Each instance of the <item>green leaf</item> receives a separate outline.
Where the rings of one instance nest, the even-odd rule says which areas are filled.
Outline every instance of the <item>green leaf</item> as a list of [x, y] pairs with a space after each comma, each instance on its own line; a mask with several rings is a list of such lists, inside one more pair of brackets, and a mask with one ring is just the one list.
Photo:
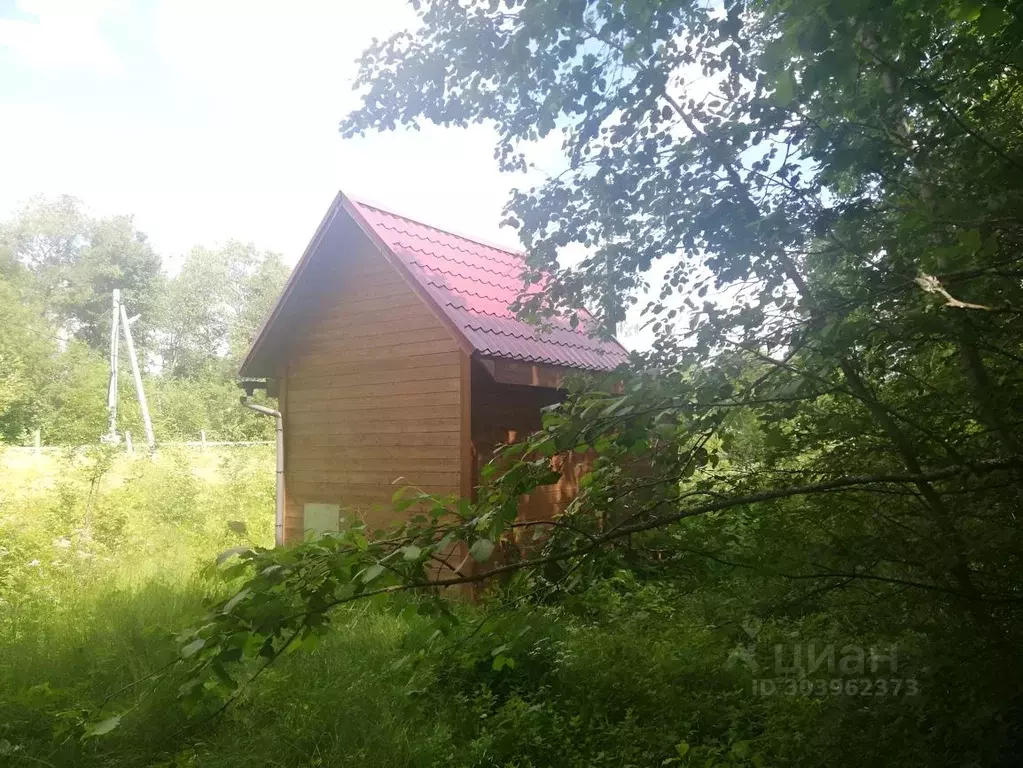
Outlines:
[[794, 75], [790, 72], [786, 72], [781, 74], [776, 83], [774, 93], [772, 98], [779, 106], [785, 106], [791, 103], [794, 99], [798, 88]]
[[90, 737], [102, 736], [109, 733], [118, 727], [122, 717], [118, 715], [103, 720], [88, 726], [85, 732], [85, 736]]
[[1008, 13], [999, 5], [995, 3], [988, 3], [981, 11], [977, 20], [977, 29], [984, 34], [993, 34], [999, 31], [1009, 19]]
[[788, 40], [784, 37], [779, 37], [765, 45], [759, 61], [759, 66], [766, 72], [770, 74], [785, 66], [792, 54]]
[[250, 588], [245, 588], [232, 597], [224, 606], [224, 613], [228, 613], [251, 593]]
[[367, 584], [378, 578], [385, 570], [385, 566], [378, 564], [374, 564], [362, 572], [360, 579], [362, 582]]
[[403, 512], [412, 506], [417, 503], [418, 499], [414, 496], [407, 495], [408, 487], [401, 487], [392, 496], [392, 507], [397, 512]]
[[982, 14], [983, 6], [976, 0], [960, 0], [959, 4], [955, 8], [952, 13], [954, 19], [962, 21], [974, 21]]
[[255, 658], [258, 654], [263, 641], [259, 635], [252, 633], [250, 633], [246, 639], [242, 648], [243, 655], [247, 658]]
[[301, 646], [304, 651], [311, 652], [317, 649], [321, 645], [322, 635], [318, 632], [307, 632], [301, 640]]
[[501, 671], [503, 668], [514, 669], [515, 665], [515, 662], [513, 658], [501, 654], [495, 657], [492, 663], [492, 669], [495, 671]]
[[238, 683], [230, 674], [222, 664], [218, 662], [214, 662], [211, 666], [212, 670], [217, 678], [224, 686], [230, 690], [236, 690], [238, 687]]
[[774, 428], [768, 428], [764, 430], [764, 443], [766, 447], [778, 449], [786, 449], [789, 445], [789, 439], [781, 430]]
[[[234, 557], [243, 555], [251, 551], [251, 548], [239, 546], [230, 548], [218, 554], [215, 561], [218, 566]], [[232, 567], [240, 568], [240, 572], [244, 570], [248, 563], [240, 563]], [[225, 569], [225, 576], [229, 572]]]
[[982, 234], [977, 229], [971, 229], [960, 232], [959, 240], [963, 248], [972, 253], [979, 250], [983, 244]]
[[489, 559], [494, 549], [494, 543], [488, 539], [478, 539], [471, 547], [469, 553], [476, 561], [482, 563]]
[[181, 650], [181, 657], [186, 659], [193, 656], [205, 646], [206, 642], [205, 638], [197, 638], [183, 647]]
[[414, 561], [419, 559], [422, 553], [421, 548], [415, 545], [408, 545], [403, 550], [404, 559], [407, 561]]

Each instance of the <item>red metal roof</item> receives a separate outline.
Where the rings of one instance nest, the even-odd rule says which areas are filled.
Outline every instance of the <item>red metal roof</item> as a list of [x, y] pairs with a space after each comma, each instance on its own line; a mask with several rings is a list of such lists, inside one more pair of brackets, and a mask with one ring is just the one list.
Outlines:
[[524, 255], [450, 233], [381, 209], [376, 206], [348, 198], [374, 232], [410, 272], [480, 355], [593, 370], [611, 370], [627, 360], [627, 352], [619, 343], [602, 341], [587, 334], [593, 323], [589, 314], [580, 311], [581, 323], [573, 330], [567, 319], [555, 318], [551, 320], [552, 329], [546, 332], [517, 318], [509, 308], [523, 289]]

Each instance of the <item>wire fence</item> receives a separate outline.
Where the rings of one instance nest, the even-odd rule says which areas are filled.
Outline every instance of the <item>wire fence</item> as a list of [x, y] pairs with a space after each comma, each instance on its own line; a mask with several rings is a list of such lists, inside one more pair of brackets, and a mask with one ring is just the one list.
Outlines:
[[265, 445], [274, 445], [275, 440], [267, 440], [265, 441], [195, 441], [173, 442], [159, 442], [156, 447], [165, 446], [181, 446], [196, 447], [219, 446], [242, 446]]
[[[195, 441], [157, 441], [155, 448], [176, 447], [197, 448], [201, 450], [217, 447], [271, 446], [275, 444], [274, 440], [256, 441], [223, 441], [199, 440]], [[28, 446], [0, 446], [0, 452], [9, 452], [25, 455], [35, 455], [50, 454], [63, 451], [79, 451], [93, 447], [97, 444], [71, 446], [67, 445], [44, 445], [40, 444]], [[119, 445], [126, 453], [144, 452], [147, 448], [144, 442], [140, 445], [134, 445], [123, 440]]]

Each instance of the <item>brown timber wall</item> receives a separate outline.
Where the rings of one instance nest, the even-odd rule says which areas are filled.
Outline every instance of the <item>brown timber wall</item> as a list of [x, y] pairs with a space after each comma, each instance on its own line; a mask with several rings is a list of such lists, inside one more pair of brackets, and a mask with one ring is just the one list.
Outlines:
[[340, 504], [342, 517], [356, 512], [372, 526], [385, 526], [395, 519], [388, 506], [395, 490], [404, 483], [435, 493], [458, 493], [464, 456], [460, 452], [463, 421], [461, 391], [463, 354], [451, 334], [402, 277], [369, 242], [360, 240], [352, 252], [326, 259], [319, 271], [321, 304], [292, 351], [282, 394], [285, 422], [286, 490], [286, 541], [297, 541], [304, 535], [303, 505], [310, 503]]
[[[542, 408], [563, 399], [563, 393], [553, 388], [512, 385], [497, 383], [481, 367], [473, 367], [472, 426], [473, 443], [476, 453], [475, 477], [478, 477], [479, 469], [492, 458], [495, 447], [500, 444], [517, 442], [541, 428]], [[555, 484], [540, 487], [533, 493], [523, 497], [519, 507], [519, 520], [548, 519], [564, 510], [578, 490], [578, 480], [588, 469], [591, 457], [569, 454], [553, 458], [554, 467], [562, 473], [561, 479]]]

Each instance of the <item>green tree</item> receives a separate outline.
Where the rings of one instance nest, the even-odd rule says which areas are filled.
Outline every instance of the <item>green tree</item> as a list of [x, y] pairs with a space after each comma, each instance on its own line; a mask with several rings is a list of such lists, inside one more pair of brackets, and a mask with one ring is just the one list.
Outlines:
[[147, 395], [152, 413], [155, 431], [161, 440], [196, 441], [204, 430], [210, 440], [236, 441], [269, 440], [274, 439], [274, 423], [270, 419], [254, 418], [252, 412], [239, 405], [240, 391], [234, 378], [203, 377], [205, 378], [160, 376], [151, 378], [147, 383]]
[[[36, 424], [41, 430], [44, 442], [49, 445], [81, 446], [98, 442], [108, 429], [107, 392], [109, 381], [109, 367], [106, 357], [81, 342], [71, 341], [62, 353], [51, 358], [46, 367], [46, 378], [40, 389], [40, 406]], [[123, 432], [127, 425], [132, 407], [124, 395], [128, 381], [121, 383], [122, 396], [120, 401], [123, 407], [119, 407], [119, 430]], [[135, 418], [135, 434], [141, 435], [141, 421]]]
[[66, 195], [55, 198], [32, 198], [10, 222], [0, 227], [0, 249], [11, 262], [23, 265], [30, 277], [29, 286], [56, 325], [98, 350], [104, 350], [109, 344], [111, 292], [119, 287], [130, 313], [142, 316], [135, 327], [139, 345], [144, 347], [153, 323], [153, 313], [162, 283], [161, 261], [144, 234], [136, 230], [131, 216], [117, 216], [101, 219], [90, 217], [77, 199]]
[[251, 271], [244, 277], [241, 304], [234, 318], [229, 334], [229, 359], [234, 369], [238, 367], [276, 303], [291, 271], [278, 253], [264, 252], [256, 261]]
[[[107, 397], [111, 291], [119, 286], [129, 314], [141, 316], [131, 327], [144, 361], [162, 362], [162, 370], [144, 372], [155, 428], [160, 440], [195, 440], [204, 429], [211, 439], [264, 439], [272, 435], [272, 425], [250, 417], [238, 407], [235, 375], [238, 363], [282, 288], [288, 271], [278, 254], [258, 251], [253, 245], [231, 242], [217, 249], [194, 248], [174, 279], [163, 277], [159, 258], [127, 215], [97, 220], [88, 216], [77, 199], [64, 197], [34, 199], [0, 229], [0, 434], [5, 442], [23, 441], [37, 428], [48, 444], [77, 445], [94, 442], [107, 431]], [[141, 436], [142, 430], [126, 361], [121, 370], [119, 428]]]
[[25, 302], [23, 295], [16, 285], [0, 276], [0, 442], [14, 442], [26, 439], [31, 430], [38, 426], [38, 417], [42, 407], [41, 388], [46, 382], [51, 360], [56, 351], [59, 340], [54, 329], [47, 325], [39, 307]]
[[179, 272], [169, 283], [162, 306], [160, 353], [167, 371], [175, 376], [234, 376], [236, 364], [278, 295], [287, 277], [287, 270], [278, 254], [258, 251], [254, 245], [232, 241], [217, 249], [195, 248], [187, 256]]
[[[252, 554], [253, 578], [191, 641], [199, 681], [239, 658], [233, 632], [253, 633], [267, 656], [321, 631], [329, 608], [376, 594], [510, 577], [546, 601], [553, 592], [571, 593], [617, 568], [686, 585], [720, 577], [733, 624], [747, 611], [780, 617], [796, 610], [850, 626], [924, 635], [946, 669], [966, 665], [979, 674], [960, 693], [994, 711], [1018, 711], [1019, 701], [1003, 680], [1021, 672], [1007, 651], [1022, 636], [1023, 547], [1016, 518], [1020, 504], [1021, 318], [1023, 311], [1023, 105], [1018, 76], [1023, 60], [1023, 17], [1018, 3], [771, 0], [696, 3], [685, 0], [488, 0], [416, 0], [421, 26], [374, 43], [361, 59], [362, 105], [340, 124], [343, 136], [430, 122], [453, 127], [485, 122], [497, 131], [496, 157], [509, 172], [527, 169], [533, 141], [560, 134], [565, 164], [535, 187], [515, 192], [506, 210], [529, 252], [528, 282], [553, 272], [559, 279], [518, 302], [528, 318], [590, 305], [610, 329], [635, 305], [656, 337], [630, 370], [581, 387], [546, 416], [542, 433], [499, 454], [473, 504], [416, 495], [395, 498], [400, 510], [421, 504], [427, 513], [368, 544], [362, 529], [287, 552]], [[549, 456], [574, 449], [599, 455], [569, 510], [533, 545], [517, 518], [519, 497], [552, 479]], [[438, 576], [431, 563], [459, 541], [478, 563], [477, 570]], [[968, 726], [1008, 755], [1017, 733], [984, 716]], [[561, 268], [557, 253], [573, 243], [590, 254], [573, 268]], [[965, 734], [960, 717], [940, 708], [927, 711], [951, 733]], [[280, 620], [251, 629], [268, 614]]]
[[[526, 313], [544, 314], [588, 302], [612, 327], [639, 298], [653, 264], [666, 266], [666, 279], [646, 293], [645, 313], [657, 337], [645, 363], [675, 376], [645, 380], [601, 419], [569, 405], [562, 427], [607, 441], [666, 439], [656, 455], [660, 484], [644, 480], [634, 500], [622, 494], [622, 457], [614, 456], [605, 479], [632, 525], [655, 527], [679, 520], [695, 477], [701, 492], [751, 498], [777, 491], [780, 477], [817, 490], [857, 477], [908, 476], [903, 503], [888, 503], [885, 517], [874, 516], [861, 491], [828, 490], [828, 502], [804, 502], [834, 539], [822, 572], [910, 584], [927, 599], [940, 594], [981, 622], [992, 601], [1013, 599], [1021, 571], [1004, 532], [1017, 497], [1018, 455], [1021, 285], [1023, 105], [1017, 86], [1023, 24], [1012, 3], [848, 3], [832, 0], [726, 2], [722, 8], [690, 2], [433, 2], [418, 3], [423, 26], [374, 44], [362, 58], [363, 105], [341, 123], [344, 136], [428, 120], [449, 126], [488, 121], [499, 133], [496, 154], [506, 171], [525, 169], [531, 141], [560, 133], [566, 166], [532, 189], [514, 193], [507, 220], [521, 231], [536, 281], [543, 270], [558, 274], [557, 286], [522, 301]], [[768, 455], [737, 478], [717, 476], [714, 450], [737, 410], [764, 424]], [[573, 243], [587, 247], [591, 255], [571, 270], [558, 267], [558, 250]], [[1004, 469], [978, 488], [965, 472], [986, 461]], [[638, 407], [662, 409], [658, 420], [622, 418]]]

